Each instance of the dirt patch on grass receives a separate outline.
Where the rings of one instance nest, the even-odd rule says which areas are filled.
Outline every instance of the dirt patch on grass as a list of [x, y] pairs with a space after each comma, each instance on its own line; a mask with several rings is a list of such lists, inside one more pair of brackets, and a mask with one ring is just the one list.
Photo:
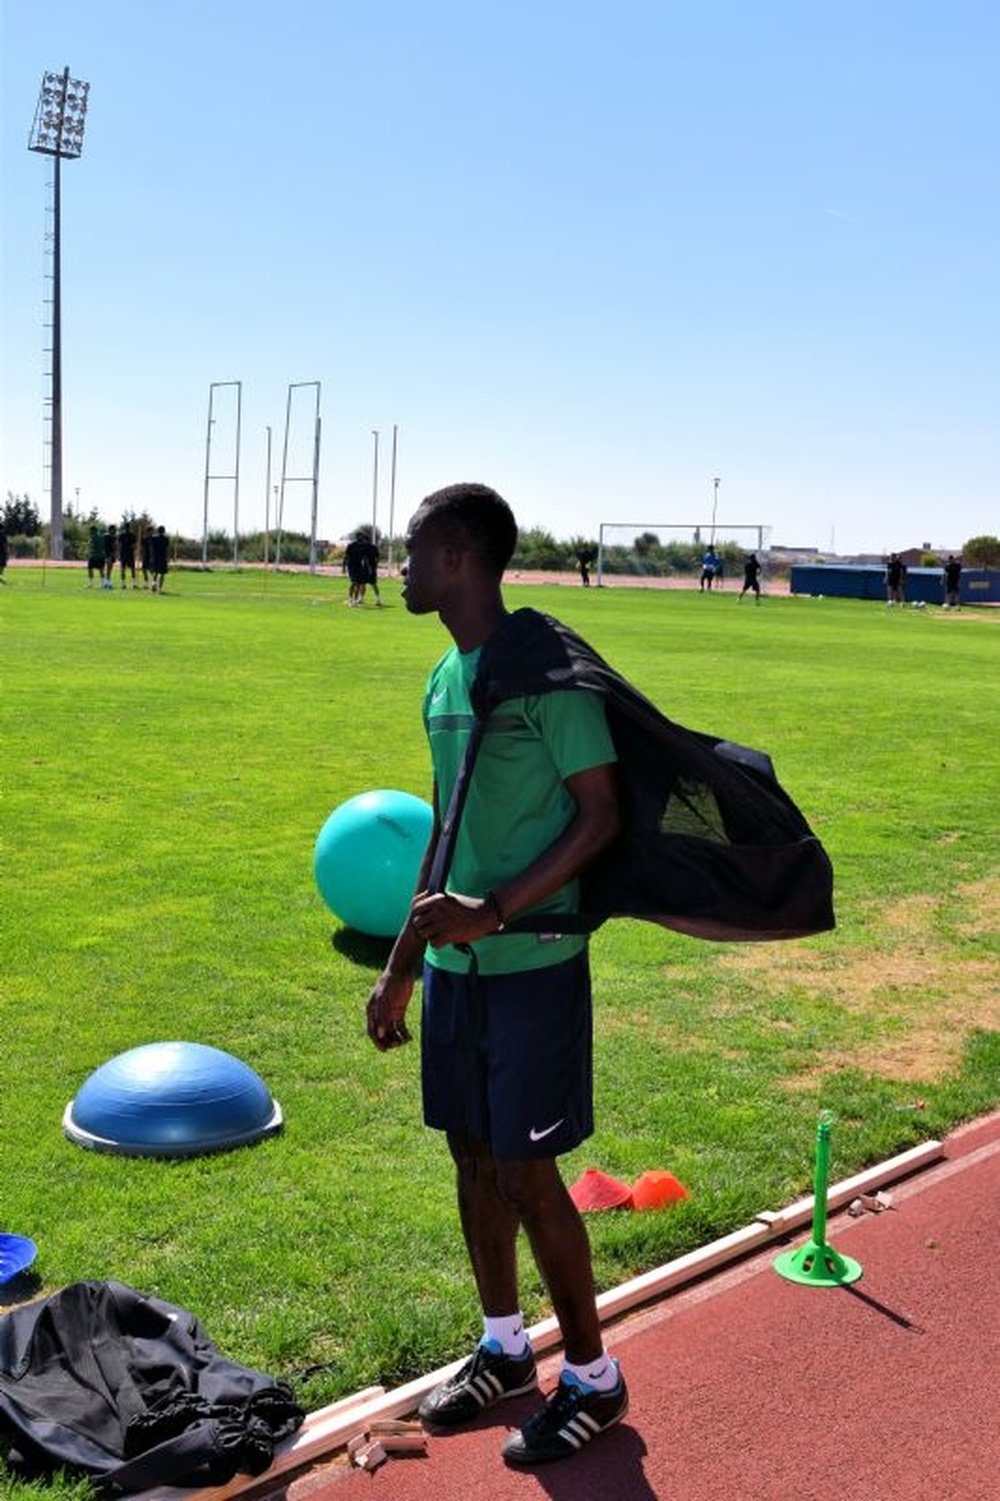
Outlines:
[[996, 929], [1000, 907], [1000, 878], [992, 877], [961, 889], [960, 894], [969, 917], [959, 925], [957, 941], [948, 941], [939, 922], [941, 903], [931, 896], [913, 896], [885, 906], [877, 924], [877, 944], [863, 949], [840, 947], [819, 952], [805, 949], [745, 949], [723, 958], [721, 967], [745, 976], [767, 974], [771, 987], [804, 990], [853, 1014], [881, 1016], [886, 1023], [879, 1038], [840, 1054], [826, 1052], [811, 1076], [849, 1066], [895, 1080], [932, 1081], [957, 1067], [967, 1037], [975, 1030], [1000, 1030], [1000, 992], [995, 961], [980, 951], [965, 951], [961, 936], [982, 936]]
[[968, 915], [959, 925], [961, 933], [971, 936], [982, 936], [1000, 933], [1000, 879], [993, 877], [962, 887], [959, 892]]

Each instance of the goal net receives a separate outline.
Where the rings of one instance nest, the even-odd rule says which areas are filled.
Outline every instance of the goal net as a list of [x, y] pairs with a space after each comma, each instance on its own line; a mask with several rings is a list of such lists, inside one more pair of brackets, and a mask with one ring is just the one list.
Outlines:
[[772, 528], [761, 524], [719, 525], [708, 522], [683, 524], [659, 522], [637, 523], [603, 522], [600, 526], [598, 552], [596, 560], [596, 583], [601, 584], [607, 576], [699, 578], [705, 552], [711, 545], [722, 565], [722, 578], [742, 576], [743, 560], [753, 551], [765, 563]]

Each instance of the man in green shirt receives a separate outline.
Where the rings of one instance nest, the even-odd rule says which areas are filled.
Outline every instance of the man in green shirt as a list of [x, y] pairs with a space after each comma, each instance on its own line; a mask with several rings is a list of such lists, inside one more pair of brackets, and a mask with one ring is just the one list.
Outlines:
[[[437, 492], [424, 501], [409, 525], [404, 599], [411, 614], [438, 613], [455, 644], [431, 672], [423, 707], [433, 764], [435, 822], [408, 919], [367, 1005], [368, 1036], [383, 1051], [409, 1040], [405, 1017], [418, 967], [423, 963], [422, 1072], [425, 1122], [445, 1132], [456, 1169], [460, 1217], [484, 1316], [484, 1335], [470, 1361], [425, 1399], [420, 1414], [431, 1425], [455, 1429], [496, 1401], [534, 1389], [538, 1377], [519, 1307], [515, 1238], [523, 1226], [561, 1327], [565, 1360], [559, 1384], [544, 1406], [503, 1446], [508, 1463], [531, 1464], [567, 1457], [625, 1415], [629, 1397], [617, 1363], [603, 1351], [586, 1231], [559, 1173], [555, 1157], [581, 1143], [593, 1130], [590, 981], [585, 937], [560, 934], [559, 915], [577, 909], [577, 875], [619, 832], [613, 745], [597, 695], [569, 690], [503, 702], [490, 717], [473, 774], [445, 892], [426, 891], [441, 824], [474, 720], [470, 696], [481, 649], [506, 618], [500, 582], [517, 540], [516, 522], [506, 502], [487, 486], [465, 483]], [[552, 917], [550, 933], [506, 934], [507, 920], [528, 913]]]

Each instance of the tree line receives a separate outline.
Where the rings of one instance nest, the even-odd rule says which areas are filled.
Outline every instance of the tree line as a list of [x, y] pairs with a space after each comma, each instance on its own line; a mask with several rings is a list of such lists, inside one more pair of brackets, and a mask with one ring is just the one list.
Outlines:
[[[607, 574], [664, 576], [696, 574], [700, 569], [706, 539], [662, 540], [655, 532], [645, 531], [628, 544], [605, 544], [602, 563]], [[581, 554], [590, 556], [591, 566], [597, 565], [598, 540], [579, 535], [562, 541], [543, 527], [523, 528], [510, 566], [512, 571], [576, 572]], [[47, 557], [50, 531], [28, 495], [16, 495], [9, 491], [0, 513], [12, 557]], [[87, 559], [91, 526], [106, 530], [107, 523], [95, 506], [86, 514], [66, 508], [63, 519], [64, 558], [83, 561]], [[1000, 568], [1000, 537], [984, 534], [967, 540], [960, 553], [967, 567]], [[252, 531], [239, 536], [238, 554], [240, 561], [250, 564], [276, 560], [276, 532]], [[309, 563], [310, 536], [287, 530], [281, 537], [281, 562], [291, 564]], [[233, 535], [219, 529], [208, 532], [207, 544], [208, 562], [231, 563], [233, 555]], [[203, 539], [178, 536], [171, 535], [172, 561], [201, 563], [203, 555]], [[730, 541], [720, 541], [715, 549], [728, 573], [736, 575], [748, 550]], [[125, 510], [115, 521], [117, 527], [128, 521], [138, 536], [155, 529], [156, 521], [145, 511]], [[318, 562], [336, 566], [343, 556], [343, 544], [323, 542]], [[403, 537], [391, 538], [391, 556], [396, 563], [403, 561]], [[376, 535], [383, 561], [390, 557], [390, 539], [384, 534]], [[370, 522], [355, 527], [351, 535], [372, 535]], [[923, 561], [929, 566], [944, 563], [944, 558], [928, 553]]]

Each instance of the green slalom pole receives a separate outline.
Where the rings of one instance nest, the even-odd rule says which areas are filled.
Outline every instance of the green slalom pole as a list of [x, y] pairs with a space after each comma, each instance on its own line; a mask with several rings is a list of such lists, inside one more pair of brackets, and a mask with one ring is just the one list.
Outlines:
[[814, 1207], [811, 1240], [797, 1250], [783, 1253], [772, 1263], [780, 1275], [791, 1281], [810, 1286], [831, 1287], [851, 1284], [862, 1277], [862, 1268], [858, 1262], [837, 1252], [826, 1240], [827, 1202], [828, 1197], [831, 1131], [833, 1120], [832, 1112], [825, 1111], [820, 1114], [817, 1131], [814, 1186]]

